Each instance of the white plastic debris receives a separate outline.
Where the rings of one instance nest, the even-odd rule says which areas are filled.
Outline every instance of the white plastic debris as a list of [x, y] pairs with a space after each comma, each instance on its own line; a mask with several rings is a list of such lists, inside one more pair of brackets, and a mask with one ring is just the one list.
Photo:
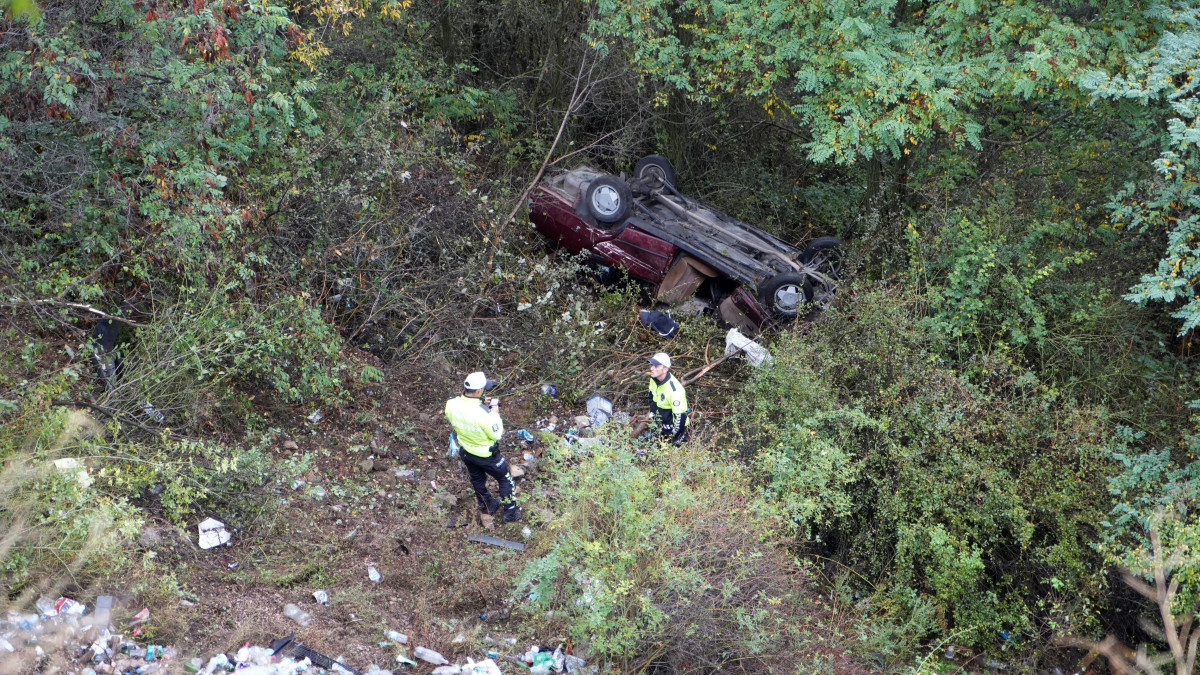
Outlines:
[[213, 518], [208, 518], [200, 523], [198, 527], [199, 537], [198, 545], [203, 549], [209, 549], [226, 544], [231, 540], [231, 534], [227, 531], [224, 523]]
[[322, 410], [318, 409], [311, 414], [307, 417], [308, 421], [315, 423], [319, 422], [323, 419], [324, 415]]
[[59, 459], [53, 461], [53, 465], [59, 470], [65, 472], [74, 472], [76, 482], [82, 487], [89, 487], [93, 482], [85, 467], [82, 462], [75, 458], [68, 457]]
[[498, 666], [492, 659], [488, 659], [478, 662], [474, 662], [468, 657], [466, 665], [461, 668], [462, 675], [501, 675], [501, 671]]
[[755, 367], [770, 363], [774, 360], [768, 350], [742, 334], [736, 329], [731, 328], [726, 336], [726, 343], [725, 356], [731, 355], [741, 348], [743, 356]]
[[449, 664], [449, 662], [443, 655], [436, 651], [420, 646], [414, 650], [414, 657], [431, 664], [440, 666]]
[[586, 401], [586, 406], [588, 414], [590, 425], [596, 428], [602, 427], [606, 424], [613, 413], [613, 405], [612, 401], [598, 394], [595, 394]]

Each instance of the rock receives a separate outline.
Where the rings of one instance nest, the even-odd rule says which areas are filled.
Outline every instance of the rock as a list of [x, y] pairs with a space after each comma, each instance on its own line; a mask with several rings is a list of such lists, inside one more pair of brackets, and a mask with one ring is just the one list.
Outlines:
[[143, 530], [138, 540], [139, 545], [147, 549], [151, 549], [162, 543], [162, 537], [158, 529], [152, 526], [146, 526]]
[[494, 529], [494, 517], [491, 515], [479, 513], [478, 515], [481, 526], [485, 529], [490, 531]]
[[374, 459], [369, 457], [356, 462], [356, 466], [361, 473], [371, 473], [374, 469]]
[[444, 505], [448, 508], [452, 508], [458, 504], [458, 497], [448, 493], [436, 493], [434, 499]]
[[432, 416], [427, 413], [423, 412], [419, 414], [419, 418], [423, 421], [429, 421], [433, 418], [430, 417]]
[[524, 477], [526, 472], [521, 466], [515, 465], [510, 465], [510, 472], [513, 478], [519, 478]]
[[285, 440], [282, 444], [282, 448], [289, 450], [298, 450], [299, 448], [298, 444], [292, 440], [288, 439], [290, 440]]
[[591, 426], [591, 421], [589, 417], [585, 415], [574, 416], [574, 424], [578, 429], [582, 429]]

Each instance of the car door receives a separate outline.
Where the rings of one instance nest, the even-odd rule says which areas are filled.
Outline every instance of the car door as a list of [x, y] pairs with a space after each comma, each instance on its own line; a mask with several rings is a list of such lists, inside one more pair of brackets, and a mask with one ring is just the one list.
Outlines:
[[615, 237], [594, 244], [593, 249], [602, 257], [623, 269], [632, 276], [653, 284], [660, 283], [679, 249], [673, 245], [627, 224], [619, 229]]

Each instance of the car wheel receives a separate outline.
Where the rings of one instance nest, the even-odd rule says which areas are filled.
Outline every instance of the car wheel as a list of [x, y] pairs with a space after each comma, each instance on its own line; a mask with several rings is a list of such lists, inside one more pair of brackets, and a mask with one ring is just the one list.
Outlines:
[[635, 167], [633, 175], [636, 179], [653, 178], [673, 188], [676, 184], [676, 173], [671, 163], [666, 157], [659, 155], [649, 155], [639, 160]]
[[843, 269], [845, 260], [840, 241], [836, 237], [824, 236], [816, 239], [802, 252], [800, 260], [806, 264], [813, 264], [819, 272], [835, 280], [839, 280]]
[[588, 187], [585, 194], [585, 202], [589, 214], [598, 221], [604, 223], [614, 223], [622, 221], [630, 210], [633, 197], [631, 189], [626, 182], [612, 176], [602, 176], [593, 180]]
[[791, 318], [797, 316], [802, 308], [813, 300], [813, 290], [811, 282], [804, 274], [796, 273], [784, 273], [776, 276], [766, 281], [759, 289], [759, 298], [763, 305], [771, 310], [774, 315], [787, 318]]

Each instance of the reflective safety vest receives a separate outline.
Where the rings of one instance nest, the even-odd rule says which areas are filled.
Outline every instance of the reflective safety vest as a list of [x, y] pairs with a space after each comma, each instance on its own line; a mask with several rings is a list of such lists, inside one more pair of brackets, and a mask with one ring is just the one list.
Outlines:
[[502, 421], [498, 411], [493, 411], [479, 398], [462, 395], [446, 401], [445, 416], [455, 431], [459, 444], [466, 452], [481, 457], [490, 457], [490, 447], [501, 439], [504, 430]]
[[654, 406], [658, 408], [671, 410], [675, 417], [686, 413], [689, 407], [686, 394], [682, 385], [674, 374], [668, 374], [667, 380], [660, 384], [651, 376], [649, 383], [648, 391]]

